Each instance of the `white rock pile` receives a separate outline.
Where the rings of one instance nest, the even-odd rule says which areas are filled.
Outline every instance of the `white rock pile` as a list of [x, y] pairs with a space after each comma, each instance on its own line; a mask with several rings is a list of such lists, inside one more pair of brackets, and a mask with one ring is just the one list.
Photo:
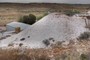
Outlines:
[[8, 38], [2, 41], [1, 40], [0, 46], [5, 47], [3, 46], [8, 46], [8, 44], [12, 43], [16, 44], [14, 45], [15, 47], [20, 43], [24, 44], [22, 45], [25, 46], [32, 48], [41, 48], [45, 46], [42, 41], [48, 39], [52, 38], [53, 39], [56, 41], [63, 41], [76, 39], [79, 35], [85, 31], [86, 31], [85, 24], [86, 26], [85, 21], [85, 20], [80, 17], [74, 16], [70, 17], [63, 14], [57, 13], [52, 13], [48, 15], [43, 18], [39, 21], [34, 24], [27, 29], [18, 34]]

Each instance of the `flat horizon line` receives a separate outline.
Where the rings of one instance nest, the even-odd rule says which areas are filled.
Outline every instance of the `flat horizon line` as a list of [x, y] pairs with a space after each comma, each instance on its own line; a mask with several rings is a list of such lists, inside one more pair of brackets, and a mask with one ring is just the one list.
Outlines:
[[60, 3], [48, 2], [0, 2], [0, 3], [5, 4], [9, 3], [12, 4], [73, 4], [80, 5], [78, 4], [83, 5], [90, 5], [89, 3], [85, 4], [86, 3]]

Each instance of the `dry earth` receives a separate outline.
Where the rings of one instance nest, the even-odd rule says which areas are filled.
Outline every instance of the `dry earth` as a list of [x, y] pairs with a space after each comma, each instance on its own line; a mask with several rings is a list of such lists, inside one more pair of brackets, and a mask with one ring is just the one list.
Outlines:
[[0, 25], [6, 25], [8, 22], [17, 21], [21, 16], [30, 14], [31, 13], [37, 16], [38, 18], [38, 16], [42, 16], [43, 14], [48, 12], [49, 11], [54, 12], [58, 12], [56, 11], [61, 12], [65, 10], [77, 9], [83, 12], [84, 11], [89, 10], [90, 9], [90, 5], [76, 5], [62, 4], [54, 4], [44, 3], [40, 4], [36, 3], [25, 4], [11, 3], [0, 3]]
[[16, 49], [10, 48], [12, 49], [8, 48], [10, 49], [0, 49], [0, 59], [3, 60], [81, 60], [85, 59], [86, 60], [90, 60], [89, 56], [90, 58], [90, 49], [89, 44], [90, 46], [90, 41], [82, 40], [84, 41], [80, 41], [74, 42], [75, 41], [70, 41], [68, 45], [65, 45], [67, 46], [60, 44], [62, 45], [53, 45], [52, 48], [42, 49], [43, 48], [37, 49], [25, 49], [27, 48], [21, 49], [23, 47], [20, 47]]

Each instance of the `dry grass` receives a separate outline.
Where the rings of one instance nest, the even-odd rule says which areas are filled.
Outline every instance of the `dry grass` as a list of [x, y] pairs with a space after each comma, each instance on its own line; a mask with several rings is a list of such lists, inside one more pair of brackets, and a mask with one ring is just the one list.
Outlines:
[[48, 49], [43, 48], [37, 49], [29, 49], [20, 47], [20, 48], [14, 49], [12, 48], [13, 49], [8, 48], [10, 49], [0, 49], [0, 60], [81, 60], [82, 58], [81, 59], [81, 54], [85, 54], [85, 57], [86, 55], [89, 60], [88, 56], [89, 58], [90, 56], [90, 50], [89, 45], [90, 47], [90, 41], [81, 41], [83, 42], [78, 42], [77, 45], [75, 45], [70, 43], [66, 46], [68, 47], [60, 47], [62, 46], [57, 47], [57, 45], [52, 48], [46, 48]]
[[14, 4], [16, 3], [11, 4], [5, 3], [7, 4], [2, 3], [1, 5], [0, 3], [0, 25], [5, 25], [10, 22], [15, 21], [17, 21], [21, 16], [31, 14], [29, 13], [36, 15], [38, 17], [42, 16], [42, 15], [48, 11], [54, 12], [58, 12], [56, 11], [61, 12], [62, 12], [66, 10], [69, 10], [76, 9], [82, 12], [87, 10], [88, 7], [88, 11], [90, 9], [89, 5], [75, 5], [61, 4], [32, 4], [34, 3], [30, 4]]
[[27, 49], [23, 51], [19, 49], [0, 49], [0, 60], [47, 60], [56, 59], [54, 60], [64, 59], [68, 60], [68, 57], [70, 59], [74, 58], [74, 60], [76, 59], [79, 54], [80, 53], [75, 52], [75, 50], [73, 50], [70, 48], [55, 48], [51, 49]]
[[46, 51], [38, 50], [28, 50], [30, 49], [26, 50], [23, 54], [21, 50], [15, 49], [10, 50], [4, 49], [6, 50], [0, 50], [0, 60], [49, 60], [47, 55]]

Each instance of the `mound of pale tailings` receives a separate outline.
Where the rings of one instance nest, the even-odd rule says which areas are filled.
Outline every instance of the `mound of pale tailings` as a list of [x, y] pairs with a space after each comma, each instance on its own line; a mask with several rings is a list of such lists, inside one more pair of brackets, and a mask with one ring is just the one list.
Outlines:
[[[48, 15], [43, 18], [39, 21], [37, 22], [29, 28], [27, 29], [15, 36], [13, 36], [3, 41], [2, 40], [2, 45], [5, 44], [5, 45], [9, 43], [13, 42], [14, 43], [23, 43], [25, 45], [32, 47], [43, 47], [44, 44], [41, 42], [46, 39], [52, 38], [56, 41], [68, 40], [72, 40], [76, 38], [77, 37], [86, 30], [85, 27], [85, 20], [79, 17], [74, 16], [72, 17], [67, 16], [62, 14], [56, 13], [52, 13]], [[8, 40], [8, 43], [7, 42]]]

